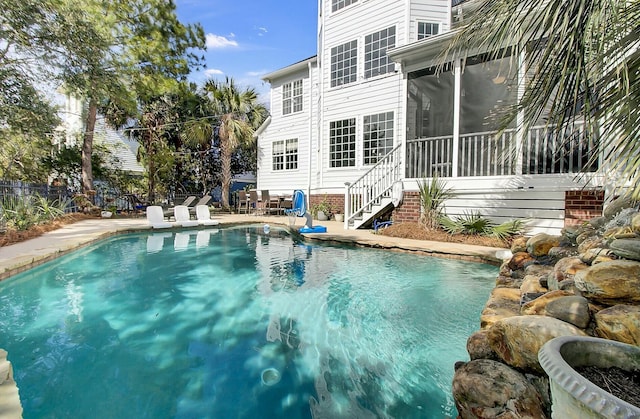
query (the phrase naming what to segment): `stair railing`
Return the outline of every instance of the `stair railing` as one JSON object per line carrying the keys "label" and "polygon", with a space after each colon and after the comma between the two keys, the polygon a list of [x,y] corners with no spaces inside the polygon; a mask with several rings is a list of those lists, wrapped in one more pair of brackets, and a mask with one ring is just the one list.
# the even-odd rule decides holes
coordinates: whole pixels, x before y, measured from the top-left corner
{"label": "stair railing", "polygon": [[346,230],[351,222],[355,222],[355,218],[362,215],[365,210],[369,209],[384,197],[390,197],[393,184],[397,181],[401,179],[402,148],[400,143],[353,183],[345,183],[345,208],[344,225]]}

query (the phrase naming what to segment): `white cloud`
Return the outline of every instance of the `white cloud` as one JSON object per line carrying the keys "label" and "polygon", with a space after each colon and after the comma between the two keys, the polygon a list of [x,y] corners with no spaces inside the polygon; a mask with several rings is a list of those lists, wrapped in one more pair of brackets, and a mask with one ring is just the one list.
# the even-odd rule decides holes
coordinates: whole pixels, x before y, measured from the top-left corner
{"label": "white cloud", "polygon": [[267,28],[263,27],[258,27],[257,29],[259,33],[258,32],[258,36],[262,36],[266,33],[268,32]]}
{"label": "white cloud", "polygon": [[266,70],[260,70],[258,71],[250,71],[246,73],[247,75],[248,76],[254,78],[258,77],[258,78],[268,73],[268,71]]}
{"label": "white cloud", "polygon": [[211,77],[224,74],[224,73],[222,70],[218,69],[208,69],[204,71],[204,75],[207,77]]}
{"label": "white cloud", "polygon": [[206,35],[206,45],[208,48],[217,49],[231,47],[237,47],[238,43],[233,39],[234,35],[232,33],[229,38],[219,35],[217,35],[210,33]]}

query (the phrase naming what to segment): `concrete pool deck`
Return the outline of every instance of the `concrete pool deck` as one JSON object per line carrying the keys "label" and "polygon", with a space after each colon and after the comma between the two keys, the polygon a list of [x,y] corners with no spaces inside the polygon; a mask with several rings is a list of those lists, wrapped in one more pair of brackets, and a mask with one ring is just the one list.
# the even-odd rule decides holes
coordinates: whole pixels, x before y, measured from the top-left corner
{"label": "concrete pool deck", "polygon": [[[36,238],[10,246],[0,247],[0,281],[18,273],[115,234],[151,230],[146,218],[117,218],[115,219],[90,219],[67,225]],[[332,221],[314,222],[314,225],[322,225],[327,227],[327,233],[304,234],[306,239],[364,246],[392,250],[419,252],[434,256],[468,260],[494,264],[499,264],[506,249],[451,243],[397,238],[374,234],[372,230],[344,230],[343,223]],[[223,226],[249,224],[267,224],[289,228],[289,219],[285,216],[262,216],[227,214],[221,214],[214,217]],[[302,227],[303,219],[297,219],[296,228]],[[173,227],[163,231],[173,231]]]}

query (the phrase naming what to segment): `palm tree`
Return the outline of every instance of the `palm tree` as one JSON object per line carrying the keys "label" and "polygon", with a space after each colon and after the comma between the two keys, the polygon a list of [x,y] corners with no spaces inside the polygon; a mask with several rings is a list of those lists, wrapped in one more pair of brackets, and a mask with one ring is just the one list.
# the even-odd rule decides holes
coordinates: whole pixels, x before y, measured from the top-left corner
{"label": "palm tree", "polygon": [[629,191],[634,200],[640,199],[640,68],[640,1],[634,0],[503,0],[482,0],[473,15],[455,37],[445,52],[443,62],[467,55],[469,51],[489,51],[490,58],[502,58],[509,51],[513,64],[524,57],[524,64],[528,79],[523,93],[504,121],[504,126],[515,121],[518,114],[523,116],[522,128],[532,127],[543,116],[547,118],[548,127],[557,129],[579,117],[585,120],[587,132],[598,136],[603,154],[603,164],[599,167],[603,175],[616,174],[616,186],[626,183],[632,185]]}
{"label": "palm tree", "polygon": [[233,154],[240,145],[254,143],[253,132],[263,122],[266,112],[265,108],[257,102],[257,94],[253,88],[239,89],[233,79],[227,77],[224,83],[213,80],[208,80],[202,88],[211,101],[213,112],[218,118],[218,135],[220,142],[220,148],[222,195],[222,208],[229,208],[229,202],[228,198],[232,177],[231,163]]}

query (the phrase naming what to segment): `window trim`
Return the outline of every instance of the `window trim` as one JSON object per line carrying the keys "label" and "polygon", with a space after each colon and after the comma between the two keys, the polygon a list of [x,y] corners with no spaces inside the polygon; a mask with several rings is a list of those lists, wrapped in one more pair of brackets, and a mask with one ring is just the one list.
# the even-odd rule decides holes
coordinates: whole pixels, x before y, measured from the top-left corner
{"label": "window trim", "polygon": [[[356,117],[347,117],[329,121],[328,142],[328,163],[329,169],[349,169],[357,167],[358,141],[358,122]],[[350,131],[334,137],[332,130],[342,130],[347,129]],[[334,147],[348,145],[346,151],[342,148],[338,151],[333,149]],[[347,122],[350,125],[334,126],[335,124]],[[337,140],[341,140],[339,144],[333,142]],[[347,156],[353,152],[353,157]],[[342,163],[339,165],[334,165],[338,162]],[[345,162],[353,164],[341,164]],[[344,156],[345,152],[347,154],[346,159]],[[339,154],[339,158],[334,157]]]}
{"label": "window trim", "polygon": [[[337,88],[357,82],[358,78],[358,40],[357,38],[335,46],[330,48],[330,62],[329,73],[330,88]],[[345,53],[349,54],[348,60],[351,62],[355,60],[355,63],[347,65],[343,64],[347,62],[344,58]],[[345,69],[349,69],[349,73],[345,75]],[[342,52],[339,51],[340,46],[344,48]],[[338,64],[342,64],[342,67],[338,68]],[[339,62],[338,59],[341,56],[343,56]],[[336,74],[342,74],[338,77]],[[336,75],[334,79],[334,74]]]}
{"label": "window trim", "polygon": [[[375,150],[373,148],[366,148],[366,142],[376,141],[378,145],[375,149],[376,150],[380,150],[379,144],[380,138],[373,140],[369,137],[368,141],[365,137],[372,132],[371,130],[367,131],[367,125],[372,125],[372,123],[367,124],[365,121],[366,118],[377,117],[378,119],[375,123],[380,124],[380,116],[386,118],[381,121],[385,123],[385,134],[389,130],[386,126],[389,122],[391,123],[390,132],[390,138],[384,137],[384,140],[391,139],[391,144],[387,153],[393,149],[395,138],[396,121],[395,120],[395,111],[391,110],[389,111],[379,112],[371,114],[365,115],[362,118],[362,162],[363,166],[373,166],[386,154],[377,156],[376,161],[374,162],[366,162],[366,159],[373,159],[372,155],[367,157],[367,150]],[[374,132],[379,132],[382,130],[378,129]]]}
{"label": "window trim", "polygon": [[[293,171],[298,170],[299,164],[299,138],[290,138],[286,139],[272,141],[272,151],[271,155],[272,159],[272,164],[271,166],[272,172]],[[295,143],[295,152],[293,152],[293,147],[290,151],[289,146],[290,143]],[[282,151],[276,154],[276,146],[280,146]]]}
{"label": "window trim", "polygon": [[284,116],[299,113],[304,110],[304,86],[303,79],[297,79],[282,85],[282,115]]}
{"label": "window trim", "polygon": [[[363,57],[364,79],[369,79],[391,73],[395,70],[395,63],[390,59],[386,53],[387,50],[396,46],[397,29],[395,24],[377,31],[364,35],[364,53]],[[374,49],[374,44],[378,44],[378,48]],[[373,62],[379,62],[374,67]],[[383,42],[385,46],[380,46]],[[392,38],[393,42],[389,42]],[[394,33],[390,34],[391,30]]]}
{"label": "window trim", "polygon": [[[358,0],[331,0],[330,4],[331,8],[331,13],[336,13],[351,6],[352,6],[358,2]],[[339,5],[342,4],[341,6]]]}
{"label": "window trim", "polygon": [[[442,32],[442,24],[441,22],[429,21],[417,21],[416,32],[416,36],[417,40],[421,40],[430,37],[438,35]],[[420,24],[436,26],[437,28],[437,33],[435,33],[428,35],[425,34],[424,36],[420,37],[421,34],[420,29]]]}

